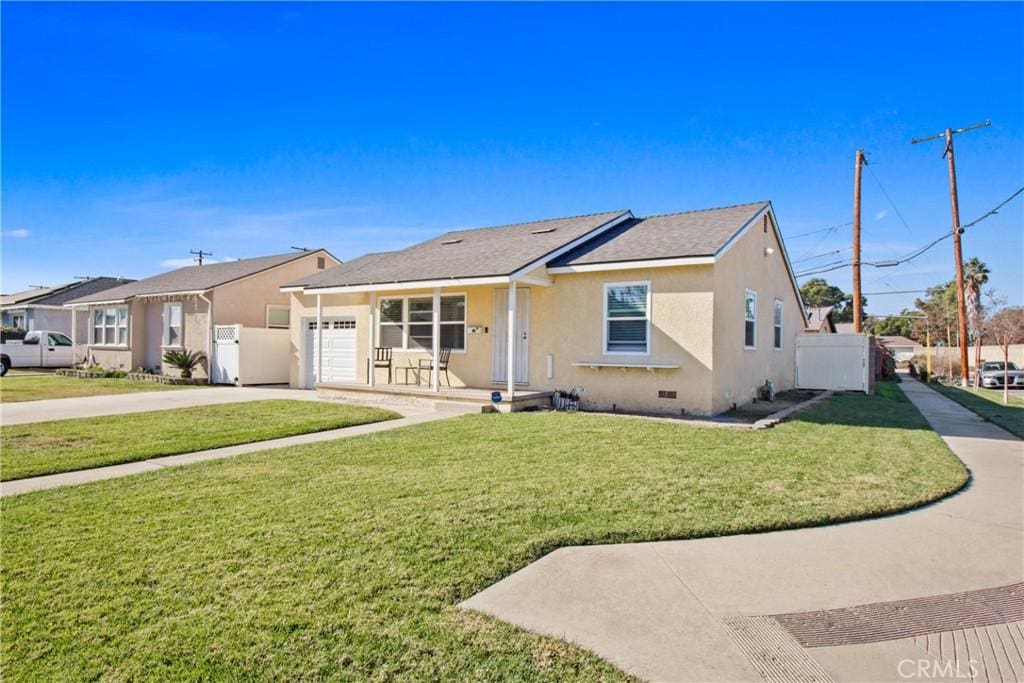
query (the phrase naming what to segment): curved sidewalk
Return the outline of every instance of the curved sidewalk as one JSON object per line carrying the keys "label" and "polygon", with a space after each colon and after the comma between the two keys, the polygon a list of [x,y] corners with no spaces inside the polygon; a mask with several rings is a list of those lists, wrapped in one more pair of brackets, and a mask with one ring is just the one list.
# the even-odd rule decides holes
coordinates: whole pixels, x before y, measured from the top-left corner
{"label": "curved sidewalk", "polygon": [[[972,472],[972,482],[960,493],[920,509],[883,518],[816,528],[685,541],[561,548],[464,602],[462,606],[492,615],[525,628],[578,643],[641,678],[662,681],[849,681],[954,680],[974,663],[977,680],[1024,680],[1024,625],[1001,605],[1024,602],[1022,588],[1000,588],[999,600],[988,592],[947,595],[1009,586],[1024,581],[1024,442],[912,379],[900,386],[936,431]],[[939,609],[934,632],[898,628],[897,616]],[[875,638],[842,638],[844,620],[859,620],[862,631],[876,633]],[[834,638],[801,642],[802,630],[823,629]],[[988,615],[986,619],[965,618],[965,605]],[[930,600],[876,605],[917,598]]]}

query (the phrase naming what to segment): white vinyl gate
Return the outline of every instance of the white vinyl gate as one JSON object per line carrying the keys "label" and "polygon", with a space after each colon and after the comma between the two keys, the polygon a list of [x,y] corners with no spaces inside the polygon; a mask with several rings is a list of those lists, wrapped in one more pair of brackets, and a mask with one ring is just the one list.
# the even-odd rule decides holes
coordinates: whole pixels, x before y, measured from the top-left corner
{"label": "white vinyl gate", "polygon": [[215,348],[211,376],[212,382],[216,384],[252,385],[257,384],[285,384],[289,383],[290,334],[287,329],[256,328],[239,325],[217,325],[214,330]]}
{"label": "white vinyl gate", "polygon": [[312,389],[317,382],[352,382],[356,380],[356,358],[357,330],[354,318],[326,317],[321,320],[321,329],[323,344],[322,377],[317,378],[317,366],[318,346],[321,335],[317,333],[317,324],[315,319],[308,319],[303,322],[305,330],[303,387]]}
{"label": "white vinyl gate", "polygon": [[870,392],[870,338],[861,334],[801,334],[796,337],[796,387],[802,389],[847,390]]}

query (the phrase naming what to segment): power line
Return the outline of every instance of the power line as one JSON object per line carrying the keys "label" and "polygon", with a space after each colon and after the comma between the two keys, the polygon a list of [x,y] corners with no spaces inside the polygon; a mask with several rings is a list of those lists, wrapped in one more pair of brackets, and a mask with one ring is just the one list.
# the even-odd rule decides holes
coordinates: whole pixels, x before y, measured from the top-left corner
{"label": "power line", "polygon": [[891,197],[871,167],[868,166],[869,173],[872,177],[887,200],[900,221],[909,233],[913,236],[913,232],[902,214],[896,206]]}
{"label": "power line", "polygon": [[800,238],[823,232],[831,232],[836,230],[839,228],[852,225],[852,222],[847,222],[845,223],[831,226],[791,236],[785,236],[786,241]]}

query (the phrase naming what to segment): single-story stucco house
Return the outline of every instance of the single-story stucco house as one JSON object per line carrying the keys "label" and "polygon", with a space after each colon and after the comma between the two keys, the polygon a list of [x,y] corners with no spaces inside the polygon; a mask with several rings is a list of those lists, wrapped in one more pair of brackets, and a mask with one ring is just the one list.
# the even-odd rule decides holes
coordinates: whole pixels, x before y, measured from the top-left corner
{"label": "single-story stucco house", "polygon": [[877,341],[891,351],[896,362],[909,361],[914,356],[920,346],[917,342],[902,336],[894,335],[896,336],[881,336],[877,337]]}
{"label": "single-story stucco house", "polygon": [[368,254],[326,271],[294,279],[282,289],[291,294],[292,386],[330,390],[383,385],[419,381],[435,392],[451,391],[447,386],[502,390],[502,400],[512,403],[518,394],[581,387],[583,408],[673,413],[715,414],[752,400],[766,380],[782,391],[794,386],[794,338],[806,327],[804,308],[769,201],[641,218],[626,210],[488,228],[453,231],[400,251]]}
{"label": "single-story stucco house", "polygon": [[[71,300],[100,292],[132,282],[124,278],[108,277],[93,277],[76,280],[52,287],[41,287],[0,297],[0,314],[3,326],[23,330],[27,332],[41,330],[61,332],[69,337],[72,337],[72,311],[63,305]],[[84,334],[86,330],[85,320],[78,320],[78,334]]]}
{"label": "single-story stucco house", "polygon": [[[286,328],[289,324],[289,297],[280,291],[281,285],[296,278],[305,277],[338,265],[340,261],[323,249],[252,258],[185,267],[70,301],[67,305],[88,323],[85,335],[72,337],[76,361],[114,369],[134,370],[140,368],[167,374],[175,374],[163,361],[164,352],[171,348],[200,351],[212,358],[214,325],[238,325],[261,328]],[[195,373],[196,378],[206,378],[207,368],[199,368]]]}
{"label": "single-story stucco house", "polygon": [[826,306],[816,307],[810,306],[806,308],[807,325],[805,329],[805,333],[812,333],[833,334],[837,332],[836,325],[833,319],[834,306]]}

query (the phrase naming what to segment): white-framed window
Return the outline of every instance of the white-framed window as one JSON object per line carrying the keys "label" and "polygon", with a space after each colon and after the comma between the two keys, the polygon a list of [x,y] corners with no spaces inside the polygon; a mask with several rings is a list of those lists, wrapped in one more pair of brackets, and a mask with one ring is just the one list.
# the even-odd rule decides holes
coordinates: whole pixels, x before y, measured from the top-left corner
{"label": "white-framed window", "polygon": [[778,299],[774,299],[774,306],[773,331],[773,348],[781,351],[783,343],[783,302]]}
{"label": "white-framed window", "polygon": [[276,305],[268,304],[266,310],[266,324],[267,328],[284,329],[290,328],[290,307],[286,305]]}
{"label": "white-framed window", "polygon": [[[417,351],[428,351],[432,350],[433,334],[433,296],[428,296],[383,297],[379,302],[378,345],[398,350]],[[440,297],[440,347],[460,351],[465,351],[466,327],[466,296],[462,294],[447,294]]]}
{"label": "white-framed window", "polygon": [[24,330],[26,329],[26,314],[22,312],[11,314],[10,318],[12,327],[17,329]]}
{"label": "white-framed window", "polygon": [[647,355],[650,349],[650,283],[646,281],[610,283],[604,284],[604,354]]}
{"label": "white-framed window", "polygon": [[756,346],[756,329],[757,307],[757,292],[750,290],[746,290],[744,302],[744,349],[754,349]]}
{"label": "white-framed window", "polygon": [[183,308],[181,302],[170,302],[164,304],[163,319],[163,339],[162,343],[163,347],[180,348],[183,346]]}
{"label": "white-framed window", "polygon": [[129,315],[129,307],[124,305],[92,309],[92,343],[97,345],[118,346],[127,346],[129,339],[128,329]]}

